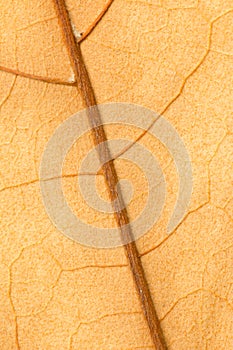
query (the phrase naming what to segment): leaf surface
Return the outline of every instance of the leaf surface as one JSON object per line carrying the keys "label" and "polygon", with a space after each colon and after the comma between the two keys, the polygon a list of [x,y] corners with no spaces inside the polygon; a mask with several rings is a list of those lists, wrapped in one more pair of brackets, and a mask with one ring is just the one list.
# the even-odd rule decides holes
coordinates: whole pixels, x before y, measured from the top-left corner
{"label": "leaf surface", "polygon": [[[103,18],[81,46],[98,102],[131,102],[150,108],[163,115],[177,130],[184,141],[192,161],[194,187],[189,211],[177,229],[168,237],[166,227],[173,210],[178,190],[178,180],[173,160],[163,145],[147,133],[139,141],[155,154],[163,170],[167,185],[166,203],[161,217],[149,232],[137,242],[152,295],[169,349],[233,350],[233,332],[232,311],[233,305],[232,272],[233,214],[232,210],[233,118],[232,94],[233,50],[232,41],[233,9],[231,0],[198,0],[131,1],[115,0]],[[2,224],[0,264],[1,268],[0,295],[1,328],[0,341],[1,349],[97,349],[153,349],[147,325],[143,316],[123,248],[103,250],[84,247],[63,236],[51,223],[42,204],[38,171],[44,147],[57,127],[70,116],[83,108],[83,102],[76,88],[65,84],[72,81],[73,74],[52,1],[8,2],[1,0],[1,58],[0,65],[32,76],[24,77],[1,70],[1,182]],[[86,221],[101,226],[116,225],[113,216],[98,213],[86,206],[76,188],[77,171],[82,159],[93,145],[92,136],[87,134],[77,141],[69,153],[63,169],[63,187],[71,206]],[[129,207],[129,214],[133,218],[139,214],[148,194],[140,169],[118,158],[115,162],[119,177],[132,179],[135,192]],[[85,32],[108,1],[78,1],[68,0],[67,5],[76,31]],[[135,128],[114,129],[110,127],[106,130],[109,138],[125,135],[136,142],[142,131]],[[97,180],[98,190],[103,199],[108,197],[100,174]],[[35,80],[33,75],[52,79],[52,83]]]}

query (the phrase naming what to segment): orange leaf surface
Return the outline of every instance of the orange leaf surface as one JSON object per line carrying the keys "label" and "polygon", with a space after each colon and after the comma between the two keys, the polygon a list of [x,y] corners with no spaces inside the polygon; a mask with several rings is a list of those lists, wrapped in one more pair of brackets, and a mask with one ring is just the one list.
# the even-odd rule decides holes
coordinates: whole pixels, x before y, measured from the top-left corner
{"label": "orange leaf surface", "polygon": [[[193,193],[188,211],[180,224],[168,236],[166,228],[174,208],[179,186],[175,165],[167,149],[157,139],[137,128],[106,128],[108,138],[126,137],[146,147],[157,157],[165,177],[167,187],[166,202],[159,220],[137,243],[148,283],[169,350],[233,350],[233,271],[232,267],[233,251],[233,133],[233,72],[233,9],[231,0],[124,0],[115,0],[103,17],[81,44],[82,51],[98,103],[113,102],[130,102],[149,108],[163,115],[176,129],[183,140],[190,156],[193,170]],[[123,247],[108,249],[89,248],[67,238],[52,224],[43,205],[39,181],[39,169],[44,148],[58,126],[70,116],[84,108],[81,96],[74,85],[73,72],[52,1],[11,2],[0,0],[1,10],[0,24],[1,42],[0,71],[1,141],[1,184],[0,293],[0,348],[4,350],[68,349],[73,350],[119,350],[154,349],[153,344],[140,305]],[[117,227],[113,216],[98,212],[87,206],[77,188],[77,171],[84,156],[93,146],[92,135],[87,133],[77,141],[69,152],[63,168],[63,186],[69,205],[86,222],[101,227]],[[134,191],[128,210],[130,217],[135,219],[145,204],[148,190],[140,169],[118,157],[115,164],[119,177],[132,180]],[[86,32],[107,4],[108,0],[88,1],[67,0],[67,5],[73,25],[77,32]],[[95,180],[101,198],[108,198],[103,177],[100,173]]]}

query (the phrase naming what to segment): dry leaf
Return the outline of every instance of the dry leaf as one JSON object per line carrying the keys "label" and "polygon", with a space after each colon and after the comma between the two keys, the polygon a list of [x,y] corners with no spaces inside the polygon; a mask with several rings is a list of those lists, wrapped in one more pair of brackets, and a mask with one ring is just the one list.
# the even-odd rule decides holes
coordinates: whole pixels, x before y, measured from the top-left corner
{"label": "dry leaf", "polygon": [[[162,216],[149,232],[137,242],[153,299],[169,349],[174,350],[188,349],[233,350],[233,323],[232,319],[233,297],[232,281],[233,235],[232,189],[233,135],[232,77],[233,67],[233,9],[231,0],[144,0],[132,1],[115,0],[109,10],[81,46],[98,102],[131,102],[150,108],[163,115],[177,130],[184,141],[192,161],[193,171],[193,193],[189,211],[177,229],[167,237],[166,226],[172,213],[178,189],[178,180],[173,161],[167,150],[149,134],[144,135],[139,142],[153,152],[161,164],[167,182],[167,198]],[[105,250],[85,247],[67,238],[54,227],[47,215],[41,199],[38,171],[44,147],[57,127],[70,116],[83,108],[82,98],[72,84],[73,73],[52,1],[8,2],[1,0],[1,19],[0,23],[1,41],[1,202],[2,206],[0,303],[1,321],[0,344],[2,350],[19,349],[97,349],[154,349],[140,306],[126,258],[122,247]],[[95,222],[99,225],[115,225],[113,218],[96,212],[80,203],[76,187],[77,167],[93,144],[91,135],[87,134],[76,143],[68,155],[63,171],[63,186],[70,204],[88,223]],[[106,4],[107,0],[89,1],[66,0],[73,24],[78,32],[85,32]],[[118,158],[115,163],[120,177],[132,178],[135,192],[128,211],[131,217],[138,214],[147,194],[140,170]],[[107,134],[109,138],[125,135],[135,141],[142,131],[135,128],[115,129],[109,128]],[[96,183],[101,196],[107,198],[101,174]],[[26,76],[9,73],[9,69],[22,73]],[[39,77],[52,83],[33,79]]]}

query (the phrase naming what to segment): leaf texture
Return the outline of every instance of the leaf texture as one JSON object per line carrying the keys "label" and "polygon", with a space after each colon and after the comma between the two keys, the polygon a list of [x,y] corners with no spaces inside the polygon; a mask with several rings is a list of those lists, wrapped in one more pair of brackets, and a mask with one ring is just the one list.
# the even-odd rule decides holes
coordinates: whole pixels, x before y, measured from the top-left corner
{"label": "leaf texture", "polygon": [[[166,226],[172,213],[178,190],[178,180],[173,160],[163,145],[147,132],[139,141],[155,154],[163,170],[167,185],[166,203],[161,217],[151,230],[136,243],[138,247],[154,302],[169,349],[233,350],[232,293],[233,223],[232,202],[233,126],[232,85],[233,57],[232,34],[233,10],[231,1],[184,0],[155,0],[131,1],[115,0],[103,18],[82,44],[82,50],[98,102],[132,102],[150,108],[163,115],[177,130],[183,139],[192,160],[194,189],[188,213],[176,230],[167,237]],[[38,171],[44,147],[57,127],[71,115],[84,107],[81,97],[72,83],[73,73],[52,1],[8,2],[0,0],[1,8],[1,70],[0,74],[1,132],[1,193],[2,215],[0,249],[1,278],[0,283],[0,303],[1,321],[0,344],[2,350],[19,349],[102,349],[154,349],[140,306],[123,248],[103,250],[84,247],[63,236],[50,222],[41,200]],[[76,188],[77,169],[86,153],[93,145],[91,134],[85,134],[70,151],[63,168],[63,186],[70,205],[86,221],[101,226],[116,225],[113,215],[100,214],[86,206]],[[133,218],[139,214],[148,194],[143,177],[139,169],[123,160],[116,159],[115,164],[119,177],[132,179],[135,193],[129,206],[129,215]],[[79,1],[67,0],[67,4],[72,21],[78,32],[85,32],[108,1]],[[110,128],[106,129],[109,139],[124,135],[135,141],[141,136],[141,130],[134,128]],[[103,199],[108,197],[101,173],[97,179],[98,190]],[[28,76],[10,73],[9,68],[16,73],[23,72]],[[35,76],[45,78],[35,81]]]}

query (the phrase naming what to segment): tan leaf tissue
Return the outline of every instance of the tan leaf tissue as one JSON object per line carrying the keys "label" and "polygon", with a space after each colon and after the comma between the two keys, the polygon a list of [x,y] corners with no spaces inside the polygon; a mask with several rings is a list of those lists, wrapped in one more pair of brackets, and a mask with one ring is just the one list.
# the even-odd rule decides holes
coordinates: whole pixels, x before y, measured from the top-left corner
{"label": "tan leaf tissue", "polygon": [[[136,241],[154,303],[169,350],[233,350],[233,29],[233,0],[114,0],[108,10],[90,34],[80,45],[98,103],[123,102],[137,104],[161,114],[176,130],[184,142],[192,164],[193,184],[191,200],[186,213],[179,225],[168,236],[166,228],[177,198],[179,181],[173,160],[167,148],[147,132],[137,141],[142,132],[141,128],[108,126],[106,130],[108,138],[126,137],[145,147],[157,157],[166,181],[166,201],[160,217],[149,231]],[[84,108],[81,95],[73,84],[73,72],[52,0],[10,1],[0,0],[0,36],[1,180],[0,185],[1,211],[0,260],[0,350],[149,350],[154,348],[135,288],[123,247],[104,249],[88,247],[70,239],[60,232],[47,215],[41,195],[39,179],[40,162],[46,145],[58,126],[71,116]],[[92,134],[86,133],[70,149],[64,163],[62,181],[64,193],[75,214],[80,215],[85,222],[100,227],[117,227],[113,215],[99,212],[88,206],[77,189],[77,171],[82,159],[93,146]],[[148,193],[146,181],[138,166],[120,158],[114,161],[119,178],[131,180],[134,190],[128,210],[131,218],[137,217],[145,204]],[[81,33],[85,32],[107,4],[108,0],[65,0],[74,28]],[[108,199],[103,177],[100,172],[95,181],[99,198]]]}

